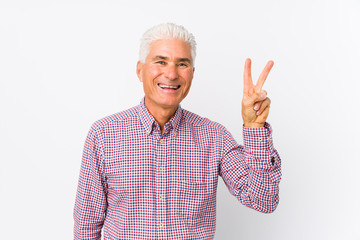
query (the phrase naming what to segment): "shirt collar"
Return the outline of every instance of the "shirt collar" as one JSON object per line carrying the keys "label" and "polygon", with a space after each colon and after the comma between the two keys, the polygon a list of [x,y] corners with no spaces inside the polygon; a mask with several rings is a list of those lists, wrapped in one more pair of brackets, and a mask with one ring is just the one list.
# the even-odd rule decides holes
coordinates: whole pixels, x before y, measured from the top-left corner
{"label": "shirt collar", "polygon": [[[138,110],[139,116],[142,123],[145,128],[146,133],[149,134],[151,133],[156,122],[153,116],[152,116],[148,110],[145,105],[145,96],[141,101]],[[177,131],[177,129],[180,124],[182,117],[183,112],[180,103],[178,107],[178,108],[174,115],[169,121],[169,122],[165,124],[165,131],[168,125],[170,124],[173,130]]]}

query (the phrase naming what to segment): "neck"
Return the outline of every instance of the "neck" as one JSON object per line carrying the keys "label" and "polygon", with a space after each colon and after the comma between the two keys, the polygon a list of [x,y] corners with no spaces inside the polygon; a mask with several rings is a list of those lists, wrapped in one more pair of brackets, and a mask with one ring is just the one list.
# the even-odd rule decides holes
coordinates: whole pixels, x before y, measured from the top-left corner
{"label": "neck", "polygon": [[152,116],[153,116],[160,127],[161,133],[162,135],[164,132],[164,127],[167,122],[174,116],[178,107],[178,106],[175,107],[163,108],[159,106],[154,106],[151,104],[147,104],[147,102],[145,99],[145,105],[148,110]]}

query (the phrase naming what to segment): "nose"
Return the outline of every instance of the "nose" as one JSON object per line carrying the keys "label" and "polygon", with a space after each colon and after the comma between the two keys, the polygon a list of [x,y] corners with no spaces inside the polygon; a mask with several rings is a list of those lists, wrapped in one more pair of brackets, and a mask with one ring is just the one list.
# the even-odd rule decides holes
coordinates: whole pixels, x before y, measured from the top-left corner
{"label": "nose", "polygon": [[168,64],[168,65],[165,70],[164,75],[164,76],[170,80],[177,80],[178,76],[178,70],[176,64]]}

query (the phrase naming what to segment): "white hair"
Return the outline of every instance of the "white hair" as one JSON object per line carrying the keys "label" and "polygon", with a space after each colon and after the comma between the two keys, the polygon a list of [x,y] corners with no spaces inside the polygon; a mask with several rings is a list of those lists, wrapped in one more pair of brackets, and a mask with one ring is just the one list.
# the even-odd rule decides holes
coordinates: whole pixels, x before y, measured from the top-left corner
{"label": "white hair", "polygon": [[178,39],[183,41],[189,44],[190,48],[193,65],[194,65],[196,54],[196,44],[195,37],[184,28],[183,26],[172,23],[164,23],[155,26],[146,31],[141,38],[139,54],[139,61],[144,64],[147,57],[150,51],[151,44],[157,40],[168,39]]}

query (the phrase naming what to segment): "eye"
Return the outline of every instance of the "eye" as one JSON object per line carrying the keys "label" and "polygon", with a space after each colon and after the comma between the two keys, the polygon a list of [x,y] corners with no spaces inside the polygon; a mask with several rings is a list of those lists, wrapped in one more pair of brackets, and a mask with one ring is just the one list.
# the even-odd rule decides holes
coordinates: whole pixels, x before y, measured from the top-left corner
{"label": "eye", "polygon": [[186,67],[189,66],[185,63],[179,63],[179,66],[182,67]]}
{"label": "eye", "polygon": [[162,65],[166,64],[165,63],[165,61],[158,61],[155,63]]}

